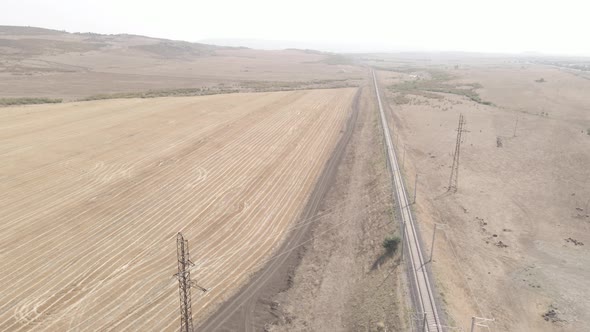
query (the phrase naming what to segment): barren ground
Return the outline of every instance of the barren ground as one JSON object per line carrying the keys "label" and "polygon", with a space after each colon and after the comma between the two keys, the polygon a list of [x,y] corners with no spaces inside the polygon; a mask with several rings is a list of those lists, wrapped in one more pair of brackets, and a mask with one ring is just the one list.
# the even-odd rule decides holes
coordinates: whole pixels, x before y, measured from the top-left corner
{"label": "barren ground", "polygon": [[[358,105],[359,119],[351,132],[344,129],[358,88],[325,89],[365,85],[367,69],[354,65],[363,62],[379,67],[382,89],[387,91],[394,132],[410,189],[418,172],[418,203],[413,206],[428,253],[434,223],[439,223],[432,267],[450,325],[469,330],[471,315],[496,319],[488,328],[493,331],[583,331],[590,322],[590,105],[590,75],[569,65],[576,59],[549,60],[444,54],[363,55],[351,62],[322,53],[302,50],[264,51],[214,46],[127,35],[70,34],[46,29],[0,27],[0,97],[51,97],[71,101],[98,95],[130,97],[152,90],[153,95],[230,93],[218,96],[116,100],[1,108],[0,117],[0,271],[0,331],[51,330],[174,330],[179,325],[174,235],[181,230],[190,241],[196,281],[211,290],[205,294],[193,293],[193,311],[197,325],[218,308],[230,308],[239,302],[230,301],[255,273],[272,276],[265,293],[253,292],[228,330],[319,331],[377,331],[406,330],[413,320],[404,292],[406,288],[397,258],[383,259],[381,241],[397,229],[392,220],[390,192],[372,91],[363,86]],[[458,193],[446,194],[459,112],[467,119],[461,154]],[[341,138],[352,132],[340,165],[331,165],[330,157]],[[296,254],[274,271],[282,247]],[[268,93],[237,93],[311,88],[323,89]],[[336,177],[323,177],[325,170]]]}
{"label": "barren ground", "polygon": [[176,270],[175,233],[181,230],[189,241],[194,263],[193,278],[210,290],[205,294],[193,294],[193,312],[197,319],[206,316],[262,266],[290,230],[300,226],[295,221],[344,128],[356,89],[323,90],[174,98],[116,100],[4,108],[0,114],[0,154],[3,160],[0,170],[0,270],[4,271],[0,283],[0,331],[53,330],[176,330],[178,322],[178,300]]}
{"label": "barren ground", "polygon": [[323,203],[309,243],[305,247],[300,264],[291,277],[292,287],[274,298],[275,311],[278,318],[270,330],[275,331],[398,331],[407,330],[408,303],[405,299],[406,289],[398,255],[392,258],[384,256],[384,250],[381,244],[387,235],[399,233],[397,224],[392,218],[393,201],[391,196],[390,179],[386,169],[381,131],[373,90],[368,86],[363,89],[358,122],[349,145],[336,175],[335,181]]}
{"label": "barren ground", "polygon": [[364,77],[363,69],[348,63],[334,63],[332,55],[300,50],[264,51],[240,48],[230,48],[129,35],[72,34],[52,30],[6,27],[0,26],[0,97],[47,97],[75,100],[97,95],[121,93],[136,93],[154,90],[199,89],[197,93],[208,94],[240,91],[247,92],[287,90],[294,89],[357,86],[360,78]]}
{"label": "barren ground", "polygon": [[[498,60],[478,62],[466,60],[438,66],[416,62],[401,70],[379,72],[384,86],[390,86],[389,95],[390,106],[399,135],[399,150],[406,150],[406,169],[408,180],[419,174],[417,214],[424,239],[430,239],[434,223],[446,224],[438,230],[433,266],[438,288],[446,305],[451,324],[468,330],[471,316],[494,318],[496,322],[488,323],[492,331],[583,331],[590,321],[590,256],[588,252],[590,241],[590,134],[590,81],[581,77],[556,68]],[[417,92],[404,93],[399,87],[399,82],[431,79],[430,68],[454,76],[444,84],[460,87],[472,83],[481,85],[476,91],[483,102],[489,101],[493,105],[484,105],[455,93]],[[455,194],[446,194],[452,161],[459,113],[463,113],[467,121],[460,158],[459,191]]]}

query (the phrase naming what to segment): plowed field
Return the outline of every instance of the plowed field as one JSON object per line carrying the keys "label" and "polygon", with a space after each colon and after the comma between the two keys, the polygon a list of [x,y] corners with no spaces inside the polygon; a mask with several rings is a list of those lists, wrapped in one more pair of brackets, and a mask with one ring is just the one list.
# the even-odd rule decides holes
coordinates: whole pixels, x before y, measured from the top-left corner
{"label": "plowed field", "polygon": [[0,331],[97,331],[108,330],[175,331],[180,323],[176,272],[176,235],[180,230],[189,241],[194,268],[191,277],[210,291],[204,294],[193,290],[193,314],[197,320],[230,296],[253,272],[278,253],[273,252],[290,229],[297,227],[296,221],[347,120],[356,89],[322,90],[175,98],[116,100],[8,108],[0,109],[0,308]]}

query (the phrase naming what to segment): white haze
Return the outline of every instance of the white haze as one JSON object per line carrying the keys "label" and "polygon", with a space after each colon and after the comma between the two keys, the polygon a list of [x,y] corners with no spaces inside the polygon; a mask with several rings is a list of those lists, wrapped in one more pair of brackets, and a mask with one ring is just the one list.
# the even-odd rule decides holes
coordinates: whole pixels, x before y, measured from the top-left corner
{"label": "white haze", "polygon": [[399,1],[395,0],[337,1],[303,0],[293,1],[261,0],[219,1],[185,0],[152,1],[148,0],[0,0],[0,24],[44,27],[74,32],[127,33],[190,41],[211,40],[229,43],[260,43],[279,47],[299,47],[338,51],[460,51],[505,53],[538,52],[554,54],[590,55],[590,45],[587,41],[590,25],[587,15],[590,7],[586,2],[571,0],[554,1],[506,0],[484,1],[471,0]]}

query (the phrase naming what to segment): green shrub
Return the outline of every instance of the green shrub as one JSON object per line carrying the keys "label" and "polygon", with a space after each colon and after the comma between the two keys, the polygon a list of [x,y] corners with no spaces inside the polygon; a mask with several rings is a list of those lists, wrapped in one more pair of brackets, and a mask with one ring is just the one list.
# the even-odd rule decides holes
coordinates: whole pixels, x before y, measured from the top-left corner
{"label": "green shrub", "polygon": [[398,247],[401,240],[398,236],[389,236],[384,239],[384,240],[382,244],[388,255],[393,255],[396,251]]}
{"label": "green shrub", "polygon": [[494,106],[491,102],[482,100],[476,90],[482,88],[482,85],[478,83],[462,83],[458,85],[446,82],[451,77],[445,76],[444,72],[436,71],[431,71],[430,74],[433,79],[423,79],[404,81],[388,87],[393,91],[396,92],[403,96],[410,94],[433,99],[439,99],[443,97],[438,93],[453,94],[463,96],[477,103],[485,105]]}

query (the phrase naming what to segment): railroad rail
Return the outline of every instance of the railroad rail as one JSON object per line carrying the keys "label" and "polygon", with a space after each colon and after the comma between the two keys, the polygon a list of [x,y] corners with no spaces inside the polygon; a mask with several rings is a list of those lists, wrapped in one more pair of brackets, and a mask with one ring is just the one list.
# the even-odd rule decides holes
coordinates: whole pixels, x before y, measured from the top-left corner
{"label": "railroad rail", "polygon": [[373,81],[378,103],[385,142],[386,144],[387,160],[392,180],[392,190],[398,206],[398,210],[402,227],[403,249],[407,258],[406,262],[408,270],[409,280],[411,288],[412,300],[416,310],[421,319],[417,327],[417,331],[442,332],[442,325],[440,321],[438,308],[434,296],[433,287],[426,266],[428,262],[424,258],[421,247],[419,237],[410,206],[400,167],[399,167],[396,154],[380,96],[376,75],[372,70]]}

